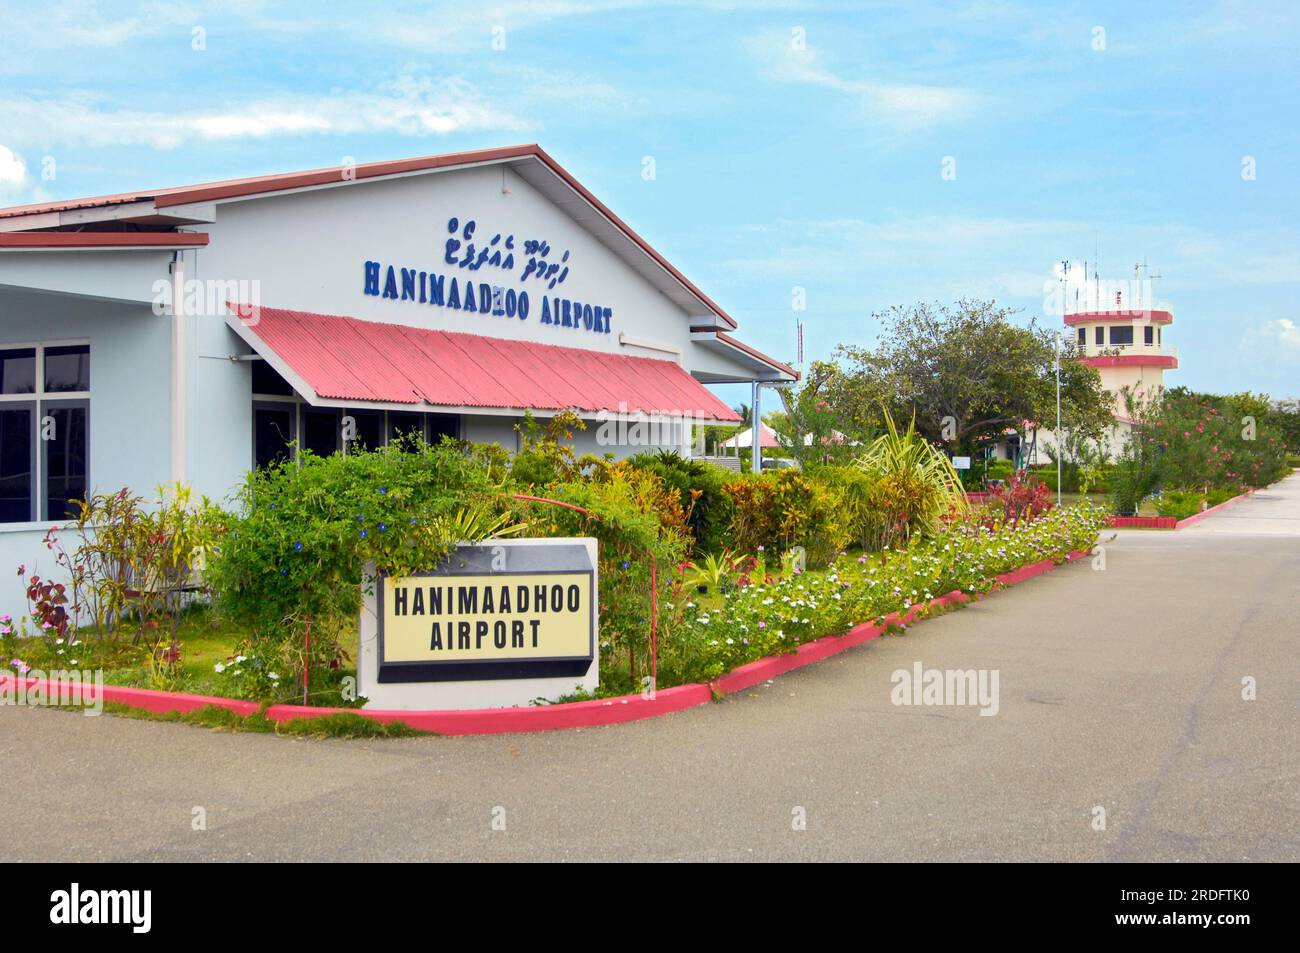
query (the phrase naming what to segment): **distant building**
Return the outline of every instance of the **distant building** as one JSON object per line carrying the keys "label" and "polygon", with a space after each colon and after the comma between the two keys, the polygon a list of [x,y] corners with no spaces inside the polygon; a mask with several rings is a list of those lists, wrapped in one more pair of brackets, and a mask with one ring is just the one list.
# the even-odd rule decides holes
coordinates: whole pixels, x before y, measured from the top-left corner
{"label": "distant building", "polygon": [[[1156,305],[1149,278],[1141,282],[1135,273],[1134,281],[1119,283],[1086,280],[1075,292],[1074,311],[1067,305],[1063,318],[1066,340],[1073,341],[1078,361],[1098,369],[1103,387],[1113,398],[1116,424],[1103,440],[1111,457],[1124,445],[1132,425],[1125,394],[1140,402],[1154,398],[1165,386],[1164,374],[1179,367],[1177,351],[1164,341],[1164,332],[1174,321],[1168,305]],[[1027,423],[1024,450],[1027,465],[1054,463],[1053,451],[1058,441],[1048,425],[1037,428],[1037,440],[1033,440],[1033,426]],[[1001,440],[992,455],[1016,460],[1018,447]]]}

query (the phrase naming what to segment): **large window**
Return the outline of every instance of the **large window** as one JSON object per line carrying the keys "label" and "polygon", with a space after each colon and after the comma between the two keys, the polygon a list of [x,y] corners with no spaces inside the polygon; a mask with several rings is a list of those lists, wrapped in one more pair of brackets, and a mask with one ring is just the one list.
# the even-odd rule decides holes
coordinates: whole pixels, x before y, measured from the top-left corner
{"label": "large window", "polygon": [[1110,326],[1109,343],[1113,346],[1132,345],[1134,341],[1134,334],[1132,325],[1126,325],[1122,326]]}
{"label": "large window", "polygon": [[258,360],[252,366],[254,465],[261,468],[292,457],[298,447],[322,456],[364,448],[376,449],[408,433],[417,434],[432,443],[445,436],[459,437],[459,416],[356,408],[326,408],[312,407],[295,394],[291,386],[264,361]]}
{"label": "large window", "polygon": [[89,440],[90,346],[81,342],[0,347],[0,523],[65,520],[76,515],[76,500],[83,498],[88,486]]}

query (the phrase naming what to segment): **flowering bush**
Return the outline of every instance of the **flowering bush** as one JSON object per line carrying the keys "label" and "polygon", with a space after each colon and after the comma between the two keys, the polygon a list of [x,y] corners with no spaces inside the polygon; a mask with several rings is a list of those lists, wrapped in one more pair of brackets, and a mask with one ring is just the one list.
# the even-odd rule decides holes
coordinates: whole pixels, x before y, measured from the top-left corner
{"label": "flowering bush", "polygon": [[277,662],[265,645],[262,651],[252,647],[246,647],[225,661],[214,664],[213,669],[223,696],[251,700],[278,700],[285,692],[286,678],[277,668]]}
{"label": "flowering bush", "polygon": [[1169,489],[1198,489],[1203,493],[1214,487],[1237,490],[1246,486],[1263,486],[1280,478],[1286,471],[1286,451],[1281,434],[1273,421],[1270,403],[1265,398],[1244,394],[1225,396],[1197,394],[1179,387],[1165,392],[1159,402],[1147,408],[1140,421],[1142,438],[1157,456],[1160,483]]}
{"label": "flowering bush", "polygon": [[730,669],[765,656],[792,651],[799,645],[827,635],[843,633],[859,622],[873,621],[956,589],[973,594],[990,590],[999,574],[1046,559],[1062,563],[1070,552],[1090,549],[1108,515],[1104,507],[1087,504],[1052,511],[1033,522],[955,525],[933,537],[900,550],[870,556],[840,557],[826,572],[795,573],[775,583],[753,585],[725,594],[720,607],[710,609],[692,600],[685,602],[670,635],[674,681],[713,680]]}

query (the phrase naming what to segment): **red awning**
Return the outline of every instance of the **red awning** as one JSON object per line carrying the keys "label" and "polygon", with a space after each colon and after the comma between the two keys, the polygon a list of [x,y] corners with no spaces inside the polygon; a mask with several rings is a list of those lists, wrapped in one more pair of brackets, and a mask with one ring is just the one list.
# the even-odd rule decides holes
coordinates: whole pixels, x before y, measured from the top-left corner
{"label": "red awning", "polygon": [[229,322],[263,357],[275,356],[320,399],[462,407],[686,415],[731,423],[740,419],[736,413],[675,362],[464,333],[431,330],[347,317],[265,307],[230,306],[236,313]]}

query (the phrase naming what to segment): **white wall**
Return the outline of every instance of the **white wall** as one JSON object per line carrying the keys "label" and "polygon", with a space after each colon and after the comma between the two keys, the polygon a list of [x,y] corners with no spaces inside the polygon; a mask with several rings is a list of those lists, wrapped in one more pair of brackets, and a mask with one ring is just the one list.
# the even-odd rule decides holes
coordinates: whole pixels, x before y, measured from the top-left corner
{"label": "white wall", "polygon": [[[145,307],[103,303],[73,297],[0,289],[0,345],[80,339],[89,339],[91,372],[89,476],[91,491],[112,492],[126,485],[141,495],[151,494],[155,486],[168,479],[170,446],[170,329],[167,320]],[[18,617],[28,611],[15,569],[21,563],[43,575],[54,572],[53,556],[39,543],[47,526],[42,522],[39,529],[17,530],[13,524],[0,524],[0,611]]]}
{"label": "white wall", "polygon": [[[220,205],[208,247],[194,253],[200,278],[260,284],[260,304],[443,330],[481,334],[669,360],[672,355],[619,344],[620,332],[680,349],[688,370],[749,377],[746,368],[690,341],[690,317],[603,244],[513,172],[504,171],[508,194],[502,194],[503,167],[493,166],[369,182]],[[410,268],[528,291],[532,307],[528,320],[490,316],[363,294],[365,261]],[[496,233],[515,236],[515,265],[511,271],[486,265],[475,272],[444,263],[445,243],[448,220],[476,221],[475,244],[487,243]],[[541,296],[563,297],[613,308],[610,334],[541,324]],[[523,245],[526,239],[543,239],[551,245],[550,262],[569,251],[569,276],[553,290],[534,278],[521,281],[527,258]]]}

